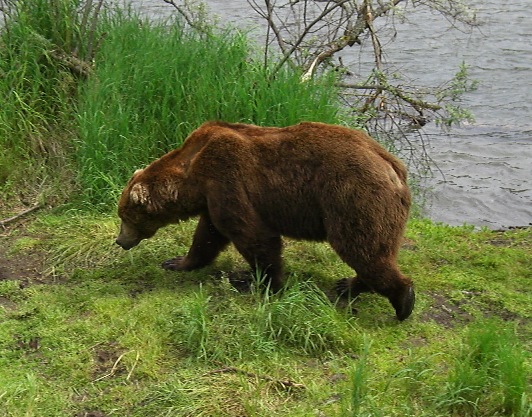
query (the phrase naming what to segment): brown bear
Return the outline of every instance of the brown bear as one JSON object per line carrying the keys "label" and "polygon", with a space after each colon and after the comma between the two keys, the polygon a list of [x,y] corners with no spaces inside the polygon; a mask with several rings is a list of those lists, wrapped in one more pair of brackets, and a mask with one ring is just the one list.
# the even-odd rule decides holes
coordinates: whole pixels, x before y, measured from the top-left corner
{"label": "brown bear", "polygon": [[263,273],[271,289],[276,292],[282,288],[282,237],[329,242],[340,258],[356,271],[356,277],[342,280],[337,285],[337,292],[355,297],[363,292],[375,292],[388,298],[395,309],[398,320],[405,320],[412,313],[415,298],[412,281],[399,272],[397,258],[411,202],[406,170],[402,163],[364,132],[343,127],[314,122],[306,122],[282,128],[228,123],[216,121],[205,123],[190,134],[181,147],[168,153],[141,170],[136,171],[120,196],[118,212],[122,222],[116,243],[126,250],[136,246],[141,240],[153,236],[160,227],[199,215],[199,220],[191,247],[186,256],[179,256],[162,263],[163,269],[185,271],[207,266],[231,241],[255,272]]}

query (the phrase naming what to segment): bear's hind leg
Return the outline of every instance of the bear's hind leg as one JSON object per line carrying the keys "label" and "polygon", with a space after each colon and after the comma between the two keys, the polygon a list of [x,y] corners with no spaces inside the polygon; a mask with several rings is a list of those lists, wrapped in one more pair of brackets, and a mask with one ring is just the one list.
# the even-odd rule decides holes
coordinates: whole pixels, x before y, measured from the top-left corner
{"label": "bear's hind leg", "polygon": [[397,318],[402,321],[409,317],[413,310],[415,302],[415,294],[412,281],[401,273],[396,266],[390,263],[386,263],[379,265],[378,263],[370,266],[370,269],[364,271],[359,274],[361,279],[375,292],[388,298],[395,310]]}
{"label": "bear's hind leg", "polygon": [[217,256],[229,243],[229,239],[221,234],[212,223],[208,215],[204,213],[200,218],[194,235],[192,245],[186,256],[179,256],[168,260],[163,263],[162,267],[167,270],[180,271],[187,271],[197,269],[209,265]]}
{"label": "bear's hind leg", "polygon": [[338,295],[346,294],[355,297],[361,293],[370,291],[375,292],[388,298],[395,310],[397,318],[402,321],[409,317],[414,307],[415,299],[415,295],[411,279],[402,275],[397,266],[394,254],[387,253],[380,255],[369,255],[367,251],[363,252],[357,248],[364,247],[361,245],[356,245],[352,250],[347,251],[343,245],[339,244],[331,239],[330,243],[342,260],[355,270],[358,275],[354,278],[339,281],[337,285]]}

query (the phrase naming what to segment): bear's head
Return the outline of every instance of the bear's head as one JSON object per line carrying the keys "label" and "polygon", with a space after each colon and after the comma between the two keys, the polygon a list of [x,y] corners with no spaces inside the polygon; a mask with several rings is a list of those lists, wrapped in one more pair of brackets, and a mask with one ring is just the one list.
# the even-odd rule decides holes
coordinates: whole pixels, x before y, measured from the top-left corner
{"label": "bear's head", "polygon": [[137,170],[121,194],[118,205],[118,213],[121,220],[120,230],[116,243],[124,249],[128,250],[139,244],[141,240],[152,237],[161,227],[179,220],[179,210],[176,210],[178,190],[181,179],[177,178],[162,177],[144,172],[146,170]]}

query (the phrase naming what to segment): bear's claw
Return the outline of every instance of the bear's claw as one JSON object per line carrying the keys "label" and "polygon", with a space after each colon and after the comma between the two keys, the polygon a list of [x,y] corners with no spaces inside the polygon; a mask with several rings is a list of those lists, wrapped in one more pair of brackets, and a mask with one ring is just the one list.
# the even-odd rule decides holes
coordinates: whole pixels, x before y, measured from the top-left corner
{"label": "bear's claw", "polygon": [[181,271],[186,270],[185,263],[185,257],[183,256],[179,256],[165,261],[161,264],[161,267],[166,270],[177,271]]}
{"label": "bear's claw", "polygon": [[340,297],[355,299],[361,294],[365,292],[372,292],[370,288],[359,280],[356,276],[355,278],[345,278],[338,280],[335,287],[337,295]]}
{"label": "bear's claw", "polygon": [[413,310],[415,303],[415,294],[412,284],[406,288],[400,296],[390,300],[392,304],[396,311],[396,315],[399,321],[403,321],[410,316]]}
{"label": "bear's claw", "polygon": [[349,295],[350,287],[349,280],[348,278],[345,278],[338,280],[335,287],[336,294],[341,297],[348,297]]}

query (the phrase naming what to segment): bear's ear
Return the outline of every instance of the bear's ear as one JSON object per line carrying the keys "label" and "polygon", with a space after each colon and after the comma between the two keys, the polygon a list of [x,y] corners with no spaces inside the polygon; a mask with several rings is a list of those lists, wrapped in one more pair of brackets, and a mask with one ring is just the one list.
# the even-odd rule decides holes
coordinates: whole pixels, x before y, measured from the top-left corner
{"label": "bear's ear", "polygon": [[178,185],[175,181],[171,182],[172,181],[166,181],[163,185],[159,191],[160,193],[161,199],[168,201],[177,201],[179,192]]}
{"label": "bear's ear", "polygon": [[144,205],[148,205],[150,201],[150,197],[148,189],[144,184],[140,183],[136,183],[131,187],[129,195],[132,202],[136,204]]}

